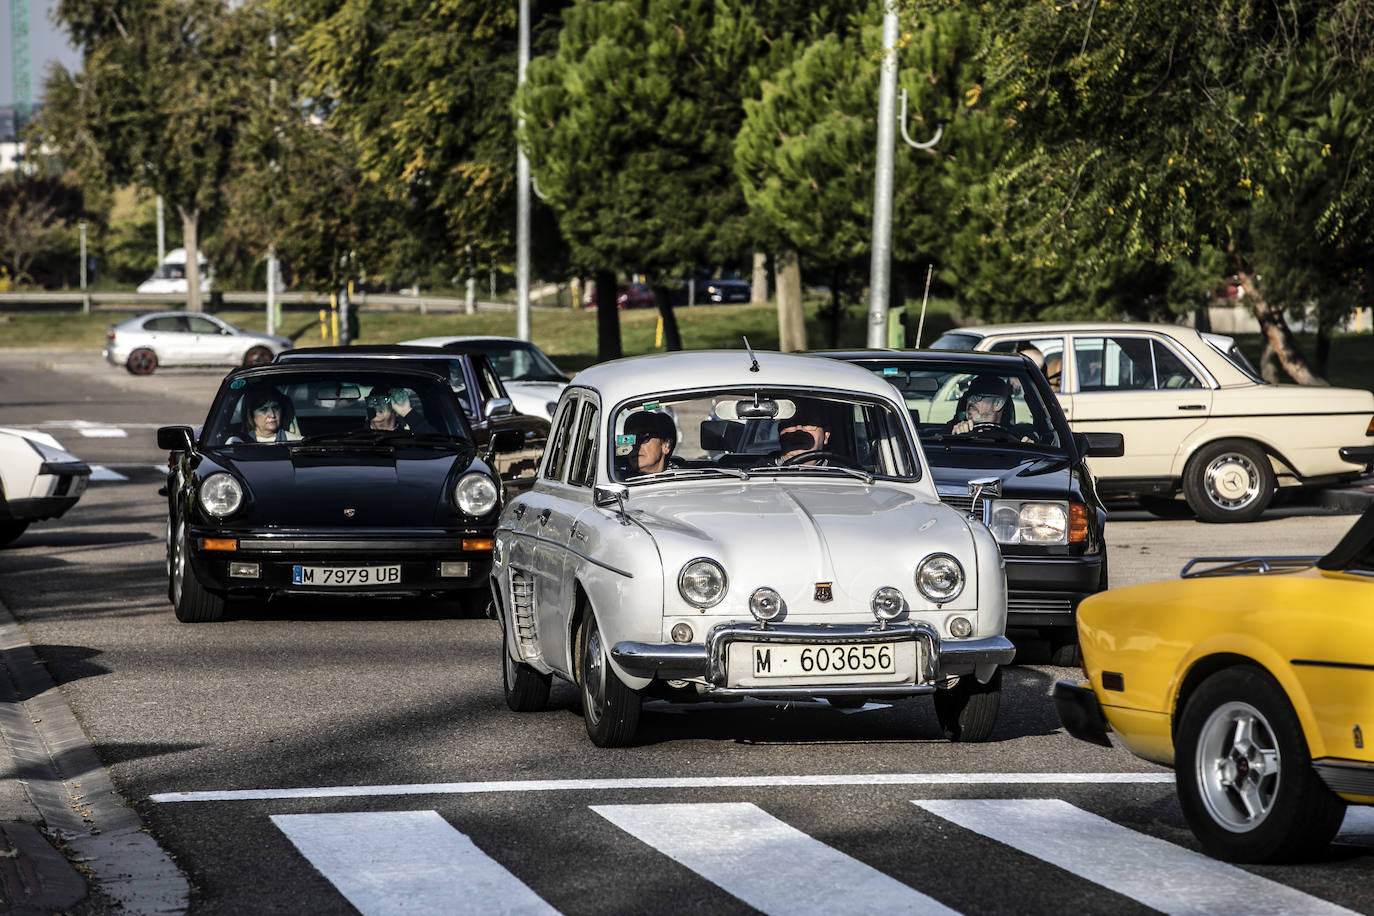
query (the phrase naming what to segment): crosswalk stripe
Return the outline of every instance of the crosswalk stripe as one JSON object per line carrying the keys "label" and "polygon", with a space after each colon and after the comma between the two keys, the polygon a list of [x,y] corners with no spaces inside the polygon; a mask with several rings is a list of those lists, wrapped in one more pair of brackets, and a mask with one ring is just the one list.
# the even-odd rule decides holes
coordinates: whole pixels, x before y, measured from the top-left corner
{"label": "crosswalk stripe", "polygon": [[1165,913],[1204,916],[1263,916],[1300,913],[1310,916],[1352,913],[1344,908],[1168,842],[1129,829],[1058,799],[966,799],[962,800],[919,800],[912,803],[957,825],[989,837]]}
{"label": "crosswalk stripe", "polygon": [[125,438],[129,435],[125,429],[117,427],[109,427],[81,426],[76,429],[83,437],[92,438]]}
{"label": "crosswalk stripe", "polygon": [[749,803],[683,804],[603,805],[590,806],[602,817],[762,912],[782,916],[832,916],[839,912],[926,914],[952,914],[957,912],[859,861],[799,831]]}
{"label": "crosswalk stripe", "polygon": [[128,477],[104,465],[92,465],[90,479],[92,482],[105,481],[128,481]]}
{"label": "crosswalk stripe", "polygon": [[270,819],[363,916],[392,916],[440,913],[462,916],[495,913],[547,916],[558,912],[434,811],[399,811],[326,814],[273,815]]}

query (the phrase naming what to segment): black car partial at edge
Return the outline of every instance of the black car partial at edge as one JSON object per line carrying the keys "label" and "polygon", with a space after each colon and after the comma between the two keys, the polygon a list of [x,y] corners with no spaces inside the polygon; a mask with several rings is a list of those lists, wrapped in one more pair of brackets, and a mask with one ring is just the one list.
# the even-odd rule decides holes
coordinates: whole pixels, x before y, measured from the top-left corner
{"label": "black car partial at edge", "polygon": [[501,505],[501,484],[487,460],[493,452],[520,446],[516,431],[495,433],[486,456],[481,455],[461,408],[443,375],[384,361],[359,360],[344,365],[273,365],[231,372],[224,380],[200,432],[183,425],[159,428],[158,444],[172,453],[168,477],[167,563],[169,596],[179,621],[198,622],[220,620],[230,599],[262,600],[287,596],[458,598],[470,612],[486,608],[494,532]]}
{"label": "black car partial at edge", "polygon": [[[1009,627],[1034,628],[1049,638],[1053,664],[1077,664],[1076,610],[1081,599],[1108,587],[1108,562],[1103,534],[1107,513],[1087,464],[1088,457],[1120,455],[1123,437],[1116,433],[1074,434],[1041,371],[1027,357],[948,351],[853,350],[813,354],[855,363],[885,378],[901,391],[918,431],[942,501],[966,510],[970,507],[969,481],[987,480],[981,507],[982,517],[997,540],[1006,564]],[[975,411],[1000,401],[1000,414],[994,419]]]}

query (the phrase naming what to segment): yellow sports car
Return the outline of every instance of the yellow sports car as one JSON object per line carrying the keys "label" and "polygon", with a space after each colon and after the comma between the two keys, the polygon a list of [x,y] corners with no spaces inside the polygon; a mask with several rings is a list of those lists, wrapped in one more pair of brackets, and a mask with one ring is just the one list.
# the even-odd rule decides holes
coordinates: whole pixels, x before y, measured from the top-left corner
{"label": "yellow sports car", "polygon": [[1060,681],[1052,691],[1061,722],[1074,737],[1109,746],[1107,726],[1128,749],[1140,757],[1174,767],[1182,811],[1204,849],[1215,857],[1240,862],[1292,861],[1320,853],[1338,831],[1348,804],[1374,804],[1374,743],[1367,747],[1362,726],[1369,723],[1374,741],[1374,509],[1369,508],[1333,550],[1323,557],[1209,557],[1190,561],[1178,580],[1115,589],[1089,597],[1079,606],[1078,625],[1087,686]]}

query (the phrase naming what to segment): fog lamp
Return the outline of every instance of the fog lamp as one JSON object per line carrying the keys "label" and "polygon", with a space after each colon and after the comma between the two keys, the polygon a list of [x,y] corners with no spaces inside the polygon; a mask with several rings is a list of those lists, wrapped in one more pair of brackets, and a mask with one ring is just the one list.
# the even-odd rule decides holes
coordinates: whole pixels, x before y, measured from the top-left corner
{"label": "fog lamp", "polygon": [[692,627],[686,623],[676,623],[671,630],[671,637],[675,643],[683,644],[691,642],[694,635]]}
{"label": "fog lamp", "polygon": [[964,638],[970,636],[974,630],[971,623],[967,618],[961,617],[955,617],[950,620],[948,625],[950,634],[957,638]]}
{"label": "fog lamp", "polygon": [[465,561],[441,561],[439,565],[439,571],[440,577],[451,578],[465,578],[469,576],[469,564]]}
{"label": "fog lamp", "polygon": [[260,577],[260,566],[258,563],[236,562],[231,562],[229,566],[229,576],[235,578],[256,579]]}
{"label": "fog lamp", "polygon": [[905,600],[899,589],[890,586],[880,588],[875,592],[871,600],[871,609],[877,619],[884,622],[896,619],[905,610]]}
{"label": "fog lamp", "polygon": [[749,600],[749,608],[754,617],[761,622],[767,622],[775,619],[782,614],[783,604],[780,594],[774,589],[767,587],[760,587],[751,594]]}

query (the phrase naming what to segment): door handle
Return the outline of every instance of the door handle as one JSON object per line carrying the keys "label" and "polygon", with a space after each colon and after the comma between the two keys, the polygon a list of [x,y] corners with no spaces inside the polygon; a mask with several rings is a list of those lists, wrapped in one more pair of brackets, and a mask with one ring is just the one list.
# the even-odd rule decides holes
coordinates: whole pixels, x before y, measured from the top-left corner
{"label": "door handle", "polygon": [[526,510],[526,504],[518,504],[513,511],[514,516],[518,520],[522,518]]}
{"label": "door handle", "polygon": [[1179,410],[1195,411],[1204,410],[1206,405],[1199,404],[1189,404],[1185,405],[1178,405]]}
{"label": "door handle", "polygon": [[541,526],[547,524],[551,514],[551,510],[546,508],[546,509],[542,511],[538,517],[538,521]]}

